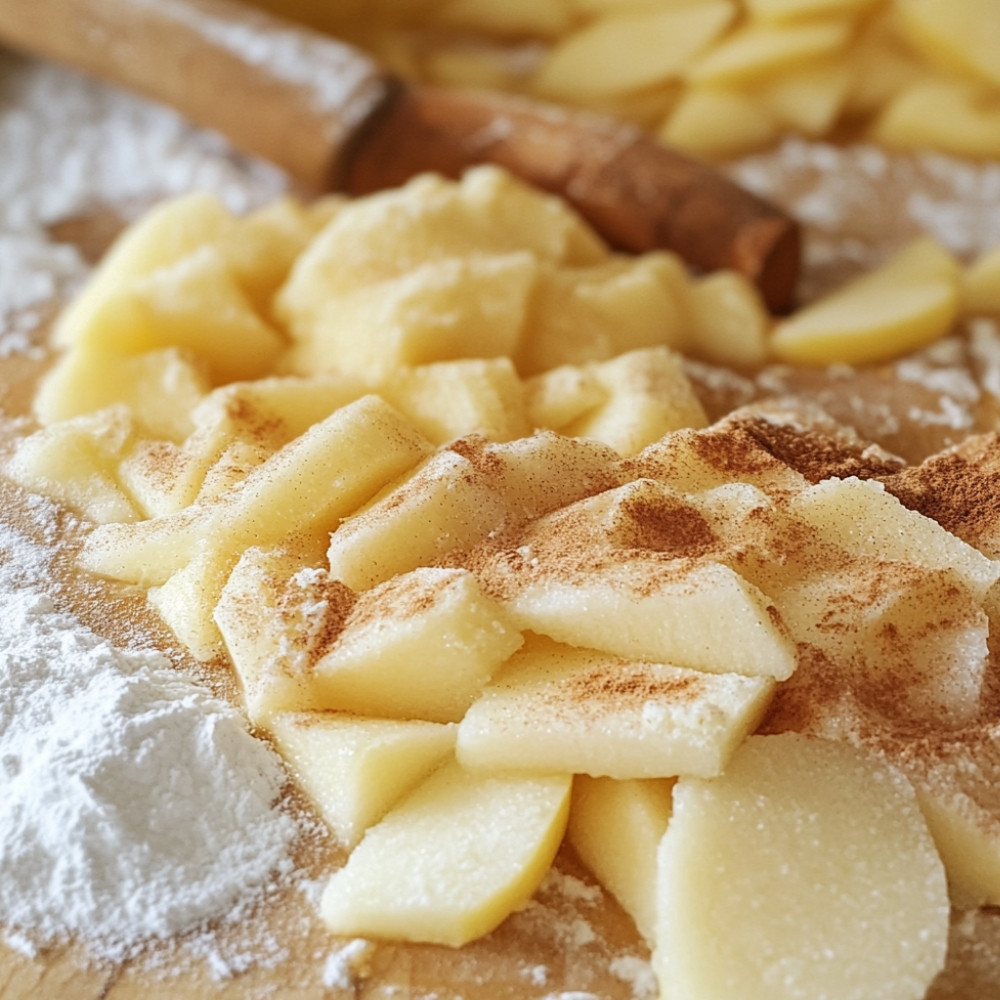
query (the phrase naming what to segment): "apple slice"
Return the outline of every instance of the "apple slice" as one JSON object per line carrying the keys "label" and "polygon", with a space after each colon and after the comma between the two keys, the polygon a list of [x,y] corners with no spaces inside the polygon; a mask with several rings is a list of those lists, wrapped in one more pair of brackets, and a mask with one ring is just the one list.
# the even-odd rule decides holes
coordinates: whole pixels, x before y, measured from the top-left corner
{"label": "apple slice", "polygon": [[963,276],[963,312],[967,315],[992,314],[1000,316],[1000,244],[978,257],[967,267]]}
{"label": "apple slice", "polygon": [[676,79],[696,57],[716,40],[734,18],[736,12],[732,0],[705,0],[696,4],[683,4],[600,17],[576,32],[568,35],[554,47],[535,81],[535,88],[540,95],[561,100],[583,102],[596,97],[639,90]]}
{"label": "apple slice", "polygon": [[819,539],[838,545],[853,555],[898,561],[932,569],[952,569],[980,602],[1000,577],[1000,561],[992,560],[921,513],[908,509],[878,481],[850,477],[845,479],[832,478],[811,486],[788,500],[787,510],[806,523]]}
{"label": "apple slice", "polygon": [[[464,435],[478,433],[493,441],[506,441],[529,435],[533,426],[526,417],[522,382],[508,357],[465,359],[397,369],[378,389],[379,394],[398,409],[435,445],[442,445]],[[448,406],[440,405],[443,398],[448,400]]]}
{"label": "apple slice", "polygon": [[690,341],[691,352],[712,362],[738,368],[753,368],[763,363],[767,355],[767,337],[772,321],[760,291],[747,277],[737,271],[721,270],[699,279],[692,284],[688,303],[692,326]]}
{"label": "apple slice", "polygon": [[328,554],[331,573],[354,589],[362,590],[386,582],[396,575],[433,563],[453,549],[478,543],[492,528],[503,523],[507,512],[495,484],[479,472],[467,458],[448,448],[434,454],[393,487],[343,521],[331,537]]}
{"label": "apple slice", "polygon": [[371,825],[380,820],[402,796],[414,787],[450,754],[455,740],[455,726],[427,722],[365,718],[334,712],[277,713],[266,724],[279,752],[288,763],[297,782],[314,804],[340,844],[352,849]]}
{"label": "apple slice", "polygon": [[66,347],[88,340],[94,332],[94,325],[107,300],[136,279],[169,267],[203,247],[217,243],[236,225],[236,220],[217,197],[201,192],[196,192],[164,202],[147,213],[119,236],[105,256],[81,293],[60,315],[54,331],[55,345]]}
{"label": "apple slice", "polygon": [[400,275],[329,297],[309,324],[295,327],[293,344],[284,362],[289,371],[305,374],[334,370],[346,371],[373,378],[386,378],[400,368],[467,357],[497,357],[513,354],[522,335],[529,302],[538,277],[539,263],[529,252],[520,252],[430,260]]}
{"label": "apple slice", "polygon": [[777,611],[763,593],[720,562],[657,558],[661,553],[626,550],[601,555],[593,564],[568,557],[555,566],[535,567],[530,547],[502,553],[485,572],[488,587],[503,595],[515,625],[572,645],[601,650],[618,656],[673,664],[716,673],[737,673],[786,679],[795,671],[795,649],[778,618]]}
{"label": "apple slice", "polygon": [[276,452],[234,488],[214,502],[193,505],[175,514],[127,525],[103,525],[89,536],[80,563],[91,572],[145,585],[160,584],[190,561],[200,545],[230,552],[232,566],[249,546],[276,544],[292,532],[329,531],[392,480],[421,461],[431,446],[397,411],[375,395],[366,395],[339,409]]}
{"label": "apple slice", "polygon": [[892,149],[917,150],[931,148],[963,158],[988,160],[1000,158],[1000,111],[994,94],[987,85],[944,76],[922,75],[912,80],[888,101],[870,128],[870,137],[874,142]]}
{"label": "apple slice", "polygon": [[631,916],[644,939],[652,946],[656,932],[658,850],[670,817],[673,779],[644,779],[618,780],[577,775],[574,780],[567,834],[567,839],[582,861]]}
{"label": "apple slice", "polygon": [[738,89],[774,77],[791,69],[804,66],[843,50],[851,35],[852,26],[848,17],[807,20],[800,23],[750,22],[737,29],[712,48],[689,69],[686,79],[697,85]]}
{"label": "apple slice", "polygon": [[180,443],[193,431],[192,412],[209,388],[202,369],[189,356],[174,348],[133,355],[121,355],[79,348],[64,354],[41,381],[32,407],[41,424],[46,425],[118,404],[126,404],[141,430],[156,439]]}
{"label": "apple slice", "polygon": [[665,143],[706,159],[721,160],[767,147],[779,137],[781,126],[775,115],[759,101],[745,93],[740,86],[694,85],[686,88],[672,107],[658,130],[658,137]]}
{"label": "apple slice", "polygon": [[367,833],[342,869],[332,875],[322,897],[321,914],[332,933],[402,941],[419,941],[459,947],[490,932],[531,896],[548,870],[566,828],[571,786],[571,776],[471,775],[452,762],[442,766]]}
{"label": "apple slice", "polygon": [[206,245],[175,262],[110,289],[94,308],[91,324],[76,335],[74,345],[111,353],[139,353],[146,350],[173,346],[190,351],[204,364],[214,384],[259,377],[270,371],[286,345],[282,335],[260,317],[232,274],[221,252],[213,245]]}
{"label": "apple slice", "polygon": [[4,470],[12,480],[27,489],[44,494],[90,520],[109,528],[133,528],[141,516],[118,475],[118,465],[135,445],[135,427],[128,408],[120,404],[96,412],[70,418],[50,425],[23,439]]}
{"label": "apple slice", "polygon": [[708,421],[704,410],[683,370],[683,357],[663,346],[631,351],[604,362],[594,363],[589,366],[606,395],[599,405],[560,429],[560,433],[604,442],[624,456],[635,454],[647,445],[660,439],[667,433],[685,427],[704,427]]}
{"label": "apple slice", "polygon": [[567,772],[619,778],[655,778],[689,774],[708,777],[719,773],[742,739],[761,722],[775,684],[770,678],[708,673],[657,663],[638,662],[536,638],[512,657],[503,670],[465,714],[458,728],[457,757],[464,767],[475,769]]}
{"label": "apple slice", "polygon": [[904,750],[898,762],[913,783],[920,805],[946,869],[952,903],[962,909],[1000,905],[1000,827],[997,822],[997,790],[1000,786],[1000,731],[994,726],[971,728],[946,740],[935,740],[918,754]]}
{"label": "apple slice", "polygon": [[788,363],[819,365],[841,362],[855,365],[886,360],[931,343],[947,333],[957,316],[960,304],[959,285],[960,267],[955,258],[928,238],[919,238],[883,265],[793,314],[775,326],[770,345],[775,358]]}
{"label": "apple slice", "polygon": [[673,813],[659,851],[659,921],[654,961],[663,996],[700,1000],[739,996],[743,1000],[813,1000],[817,997],[907,999],[922,997],[944,963],[948,935],[949,905],[943,868],[909,782],[898,772],[850,746],[787,734],[748,738],[720,779],[680,779],[673,790]]}
{"label": "apple slice", "polygon": [[361,595],[327,652],[315,664],[307,682],[309,705],[371,715],[456,723],[481,692],[495,670],[517,650],[524,640],[497,602],[483,593],[474,575],[466,570],[422,567],[396,577]]}
{"label": "apple slice", "polygon": [[789,21],[834,15],[853,15],[861,13],[881,2],[881,0],[746,0],[747,11],[754,17],[762,20]]}
{"label": "apple slice", "polygon": [[908,0],[894,6],[901,33],[913,46],[946,70],[973,77],[994,86],[1000,86],[1000,8],[994,0]]}

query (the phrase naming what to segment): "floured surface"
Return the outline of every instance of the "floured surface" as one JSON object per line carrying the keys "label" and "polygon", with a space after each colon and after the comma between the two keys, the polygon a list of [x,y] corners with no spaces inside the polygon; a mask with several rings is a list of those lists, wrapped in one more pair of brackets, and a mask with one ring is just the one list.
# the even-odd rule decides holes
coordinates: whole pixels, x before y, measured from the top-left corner
{"label": "floured surface", "polygon": [[[445,996],[515,998],[558,996],[567,992],[608,998],[653,996],[647,955],[625,916],[566,853],[534,901],[486,939],[459,952],[426,946],[378,946],[371,954],[328,937],[301,889],[279,889],[235,929],[209,928],[114,970],[88,967],[79,948],[35,951],[28,939],[12,933],[0,964],[0,997],[198,997]],[[0,121],[0,152],[8,163],[18,145],[36,150],[23,170],[6,173],[5,202],[13,207],[0,224],[17,279],[0,287],[6,319],[0,345],[0,386],[6,416],[24,412],[32,378],[43,363],[43,322],[52,299],[70,290],[116,225],[109,201],[129,216],[133,205],[195,185],[220,190],[235,207],[260,202],[281,188],[281,180],[268,170],[237,159],[215,140],[184,129],[171,115],[114,95],[65,74],[6,59],[0,68],[15,105]],[[815,287],[878,258],[907,234],[910,217],[965,253],[1000,242],[994,167],[971,172],[936,159],[918,169],[906,161],[882,166],[881,153],[813,153],[794,143],[770,158],[756,158],[739,169],[744,180],[798,210],[810,226],[810,275]],[[759,397],[803,390],[889,448],[914,460],[978,429],[995,428],[997,371],[994,339],[974,335],[945,343],[889,372],[796,374],[774,368],[753,381],[692,364],[691,370],[715,412]],[[47,550],[61,537],[54,574],[56,607],[74,611],[89,626],[124,646],[155,642],[181,658],[157,621],[127,595],[72,573],[72,525],[15,490],[3,486],[3,518]],[[932,998],[992,998],[1000,981],[1000,918],[987,913],[956,917],[953,942],[956,970],[943,976]],[[319,874],[324,860],[309,837],[307,832],[297,860],[304,875]],[[100,151],[128,132],[137,146],[103,158]],[[226,679],[202,666],[197,674],[220,694],[227,694]],[[912,188],[905,200],[881,201],[901,177]],[[977,208],[966,216],[949,207],[955,195]],[[885,205],[885,215],[904,220],[895,230],[870,205]],[[368,964],[371,974],[354,983],[356,971]],[[831,175],[837,178],[833,191],[823,185]]]}

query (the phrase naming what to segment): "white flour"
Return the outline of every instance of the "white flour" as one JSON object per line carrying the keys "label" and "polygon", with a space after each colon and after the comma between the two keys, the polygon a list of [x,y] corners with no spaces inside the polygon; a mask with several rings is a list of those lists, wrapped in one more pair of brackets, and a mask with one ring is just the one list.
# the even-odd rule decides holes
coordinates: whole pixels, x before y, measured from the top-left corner
{"label": "white flour", "polygon": [[0,802],[0,922],[19,933],[20,947],[76,934],[86,937],[101,955],[119,960],[148,938],[165,938],[226,914],[275,876],[290,870],[289,848],[296,834],[295,822],[276,807],[284,779],[281,763],[267,747],[248,734],[237,712],[179,673],[158,653],[117,649],[59,612],[24,571],[41,558],[10,528],[0,533],[0,691],[17,694],[0,700],[0,767],[5,787]]}

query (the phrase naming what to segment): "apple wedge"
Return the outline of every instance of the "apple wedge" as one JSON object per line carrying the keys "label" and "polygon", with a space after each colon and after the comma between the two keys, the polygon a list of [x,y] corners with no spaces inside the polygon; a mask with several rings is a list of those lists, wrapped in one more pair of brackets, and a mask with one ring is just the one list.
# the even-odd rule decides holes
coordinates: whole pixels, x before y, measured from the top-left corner
{"label": "apple wedge", "polygon": [[599,18],[563,39],[552,51],[535,81],[537,93],[555,99],[581,102],[604,95],[636,91],[675,79],[722,34],[737,13],[731,0],[705,0],[701,3],[669,5],[661,8],[651,6],[647,11],[629,12]]}
{"label": "apple wedge", "polygon": [[807,365],[876,363],[928,345],[948,332],[957,317],[960,305],[960,266],[955,258],[928,238],[919,238],[883,265],[798,311],[774,327],[770,342],[773,355],[782,362]]}
{"label": "apple wedge", "polygon": [[808,525],[818,539],[838,545],[853,555],[898,561],[931,569],[951,569],[981,602],[1000,577],[1000,561],[992,560],[923,514],[908,509],[878,481],[851,477],[844,479],[831,478],[807,488],[789,499],[786,509]]}
{"label": "apple wedge", "polygon": [[71,418],[49,425],[23,439],[4,470],[12,480],[27,489],[43,493],[97,524],[113,529],[134,527],[140,516],[118,473],[119,464],[134,446],[136,430],[128,408],[120,404],[94,412]]}
{"label": "apple wedge", "polygon": [[571,645],[596,649],[621,657],[668,663],[718,673],[738,673],[786,680],[795,670],[795,649],[777,615],[777,611],[761,591],[720,562],[657,558],[660,553],[628,550],[607,554],[592,564],[568,556],[556,567],[533,573],[531,548],[526,548],[502,553],[486,571],[487,587],[502,594],[515,625]]}
{"label": "apple wedge", "polygon": [[904,37],[919,51],[946,70],[969,76],[994,86],[1000,85],[1000,65],[997,60],[1000,49],[1000,8],[994,0],[907,0],[895,5],[898,23]]}
{"label": "apple wedge", "polygon": [[831,17],[784,23],[751,20],[729,34],[691,66],[686,75],[688,81],[696,85],[740,89],[796,68],[802,67],[843,50],[851,37],[852,25],[847,17]]}
{"label": "apple wedge", "polygon": [[674,782],[670,779],[644,779],[618,780],[577,775],[574,780],[566,838],[582,861],[631,916],[644,940],[652,946],[656,932],[658,850],[671,814],[671,793]]}
{"label": "apple wedge", "polygon": [[200,546],[230,551],[232,565],[249,546],[276,544],[292,532],[329,531],[387,484],[423,459],[430,445],[392,406],[370,394],[338,409],[271,456],[234,489],[213,502],[192,505],[175,514],[127,525],[103,525],[89,536],[80,563],[91,572],[149,586],[162,583],[191,560]]}
{"label": "apple wedge", "polygon": [[963,312],[967,315],[978,315],[983,314],[1000,316],[1000,244],[977,257],[966,269],[963,278]]}
{"label": "apple wedge", "polygon": [[202,368],[188,355],[174,348],[146,352],[136,355],[120,355],[78,348],[65,353],[50,370],[41,383],[33,403],[34,412],[41,424],[46,425],[120,404],[128,407],[139,428],[156,439],[180,443],[193,431],[192,413],[209,388]]}
{"label": "apple wedge", "polygon": [[99,315],[107,302],[135,280],[170,267],[201,248],[218,243],[236,226],[236,220],[218,198],[201,191],[166,201],[150,211],[120,235],[106,254],[81,293],[60,315],[54,331],[54,343],[62,348],[88,341],[94,332]]}
{"label": "apple wedge", "polygon": [[379,821],[402,796],[412,789],[452,752],[456,727],[427,722],[365,718],[336,712],[296,712],[275,714],[266,726],[298,783],[316,807],[337,840],[344,848],[352,849],[370,826]]}
{"label": "apple wedge", "polygon": [[466,570],[420,567],[362,594],[326,653],[317,660],[307,682],[310,704],[368,715],[429,720],[435,722],[457,722],[481,692],[495,670],[517,650],[524,640],[497,602],[483,593],[474,575]]}
{"label": "apple wedge", "polygon": [[566,772],[618,778],[656,778],[690,774],[706,777],[718,774],[741,741],[762,719],[775,684],[770,678],[710,673],[657,663],[638,662],[536,638],[514,655],[460,721],[456,753],[461,764],[470,769]]}
{"label": "apple wedge", "polygon": [[720,779],[680,779],[673,791],[673,811],[659,855],[659,920],[654,962],[663,996],[702,1000],[739,996],[743,1000],[814,1000],[818,997],[899,1000],[922,997],[944,962],[948,936],[949,907],[944,870],[909,782],[898,772],[850,746],[787,734],[748,738]]}
{"label": "apple wedge", "polygon": [[515,909],[525,903],[541,882],[554,857],[566,828],[572,778],[567,775],[528,777],[521,775],[470,775],[454,763],[446,763],[368,832],[342,869],[332,875],[323,894],[320,911],[329,930],[336,934],[402,941],[419,941],[458,947],[493,930]]}

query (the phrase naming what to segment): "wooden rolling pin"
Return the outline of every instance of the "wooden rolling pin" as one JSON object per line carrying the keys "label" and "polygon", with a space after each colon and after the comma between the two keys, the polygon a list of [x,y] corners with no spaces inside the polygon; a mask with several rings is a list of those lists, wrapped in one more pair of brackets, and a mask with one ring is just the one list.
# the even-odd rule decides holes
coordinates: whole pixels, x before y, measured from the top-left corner
{"label": "wooden rolling pin", "polygon": [[771,309],[780,313],[791,305],[799,272],[800,240],[798,226],[777,208],[749,194],[711,168],[665,148],[640,129],[610,118],[505,95],[410,86],[387,73],[365,54],[331,38],[231,0],[0,0],[0,39],[16,49],[71,65],[172,106],[195,122],[223,133],[235,146],[279,164],[313,191],[336,189],[359,194],[398,184],[421,171],[435,170],[454,177],[472,163],[492,162],[570,201],[613,246],[633,253],[667,247],[701,270],[736,269],[755,281]]}

